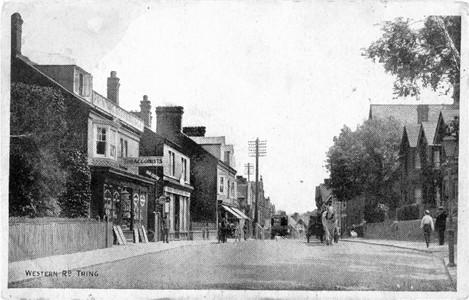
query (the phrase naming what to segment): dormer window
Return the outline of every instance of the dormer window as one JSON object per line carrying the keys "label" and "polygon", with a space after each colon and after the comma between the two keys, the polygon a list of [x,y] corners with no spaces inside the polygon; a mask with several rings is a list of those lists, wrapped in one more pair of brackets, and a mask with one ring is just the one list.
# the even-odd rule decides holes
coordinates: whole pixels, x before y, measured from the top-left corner
{"label": "dormer window", "polygon": [[92,85],[92,77],[91,75],[84,72],[80,69],[75,67],[74,72],[74,93],[83,97],[91,97]]}

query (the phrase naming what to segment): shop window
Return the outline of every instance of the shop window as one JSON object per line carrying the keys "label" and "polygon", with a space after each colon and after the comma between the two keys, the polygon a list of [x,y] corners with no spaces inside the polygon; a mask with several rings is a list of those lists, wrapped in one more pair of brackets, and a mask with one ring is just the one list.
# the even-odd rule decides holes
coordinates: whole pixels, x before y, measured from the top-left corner
{"label": "shop window", "polygon": [[101,155],[106,155],[106,128],[104,127],[97,127],[96,147],[96,154]]}

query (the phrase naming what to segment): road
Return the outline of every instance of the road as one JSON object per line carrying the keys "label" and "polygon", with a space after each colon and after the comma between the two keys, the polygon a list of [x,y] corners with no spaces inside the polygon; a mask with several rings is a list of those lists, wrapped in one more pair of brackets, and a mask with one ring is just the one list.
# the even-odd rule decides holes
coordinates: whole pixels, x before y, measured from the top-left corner
{"label": "road", "polygon": [[10,287],[84,288],[153,289],[213,289],[256,290],[260,289],[279,290],[353,290],[357,291],[374,290],[405,291],[451,291],[452,287],[442,262],[430,254],[390,247],[347,242],[342,241],[332,246],[326,246],[316,241],[307,243],[303,240],[266,240],[196,246],[187,246],[145,255],[83,269],[81,274],[75,270],[72,277],[47,278],[43,277],[17,283]]}

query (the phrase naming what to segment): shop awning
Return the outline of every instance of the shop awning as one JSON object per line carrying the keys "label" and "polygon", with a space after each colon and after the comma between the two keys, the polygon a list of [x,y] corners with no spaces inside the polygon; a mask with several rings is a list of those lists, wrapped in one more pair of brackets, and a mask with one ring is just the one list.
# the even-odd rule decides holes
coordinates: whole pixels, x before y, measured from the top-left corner
{"label": "shop awning", "polygon": [[222,205],[222,206],[225,210],[229,212],[238,219],[242,219],[243,217],[236,213],[233,208],[230,207],[225,205]]}
{"label": "shop awning", "polygon": [[243,212],[242,213],[239,209],[235,208],[230,208],[233,210],[238,214],[244,219],[250,220],[249,219]]}

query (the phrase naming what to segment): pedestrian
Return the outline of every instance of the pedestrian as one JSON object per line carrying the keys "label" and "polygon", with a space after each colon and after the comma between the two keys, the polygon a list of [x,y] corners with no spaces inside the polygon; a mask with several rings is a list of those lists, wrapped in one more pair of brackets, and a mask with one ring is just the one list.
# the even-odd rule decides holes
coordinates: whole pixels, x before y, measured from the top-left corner
{"label": "pedestrian", "polygon": [[434,226],[432,216],[431,218],[430,213],[428,209],[427,211],[426,209],[425,214],[421,221],[421,226],[419,227],[423,228],[425,240],[428,249],[430,243],[430,239],[431,233],[434,229]]}
{"label": "pedestrian", "polygon": [[220,227],[220,235],[221,241],[222,243],[226,243],[226,237],[228,228],[227,228],[228,226],[227,222],[225,218],[222,218],[222,219]]}
{"label": "pedestrian", "polygon": [[446,212],[442,206],[441,205],[438,209],[438,214],[436,218],[435,225],[436,228],[438,232],[439,241],[439,245],[444,245],[444,237],[446,226],[447,213]]}
{"label": "pedestrian", "polygon": [[245,242],[247,239],[248,228],[247,221],[244,225],[243,229],[244,237]]}
{"label": "pedestrian", "polygon": [[164,215],[163,224],[163,243],[169,243],[169,235],[170,221],[167,215],[167,214]]}

